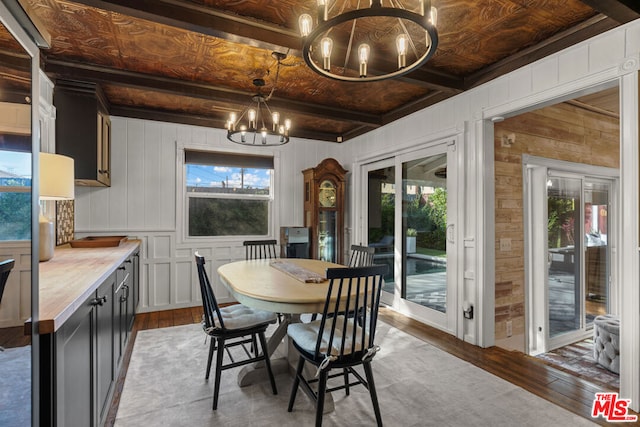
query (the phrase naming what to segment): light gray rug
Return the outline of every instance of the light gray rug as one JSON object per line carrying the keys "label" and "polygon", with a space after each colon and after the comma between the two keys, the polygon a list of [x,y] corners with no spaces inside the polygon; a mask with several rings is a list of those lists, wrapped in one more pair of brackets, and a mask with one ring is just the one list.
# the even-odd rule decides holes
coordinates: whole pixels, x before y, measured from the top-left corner
{"label": "light gray rug", "polygon": [[[199,324],[138,332],[115,423],[116,427],[148,425],[183,426],[219,425],[224,426],[301,426],[314,425],[314,408],[308,398],[300,389],[293,413],[286,412],[292,379],[287,373],[276,376],[279,395],[273,396],[267,379],[259,384],[241,388],[236,383],[238,369],[223,371],[218,411],[211,411],[213,383],[204,381],[208,346]],[[376,338],[381,348],[373,362],[374,373],[384,424],[390,426],[504,426],[593,425],[590,421],[569,412],[518,387],[386,324],[380,322]],[[368,391],[363,386],[355,386],[347,397],[342,390],[334,393],[336,411],[324,415],[324,426],[365,426],[376,425]]]}
{"label": "light gray rug", "polygon": [[31,346],[24,346],[15,348],[8,348],[4,351],[0,353],[0,426],[25,427],[31,425]]}

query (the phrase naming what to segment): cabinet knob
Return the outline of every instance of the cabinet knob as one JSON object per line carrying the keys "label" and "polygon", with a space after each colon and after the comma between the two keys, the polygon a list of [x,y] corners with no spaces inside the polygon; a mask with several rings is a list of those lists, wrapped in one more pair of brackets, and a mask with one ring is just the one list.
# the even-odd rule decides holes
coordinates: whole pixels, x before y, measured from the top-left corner
{"label": "cabinet knob", "polygon": [[102,297],[93,298],[90,302],[91,305],[96,306],[102,306],[106,301],[107,303],[107,298],[106,296],[102,296]]}

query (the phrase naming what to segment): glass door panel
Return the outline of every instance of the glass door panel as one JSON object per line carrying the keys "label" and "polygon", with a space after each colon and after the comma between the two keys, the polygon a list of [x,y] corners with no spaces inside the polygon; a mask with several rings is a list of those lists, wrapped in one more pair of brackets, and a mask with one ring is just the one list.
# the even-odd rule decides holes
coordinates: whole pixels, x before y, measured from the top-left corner
{"label": "glass door panel", "polygon": [[556,177],[550,177],[547,183],[548,247],[549,272],[548,277],[548,294],[549,337],[553,338],[559,335],[579,330],[581,326],[582,299],[581,280],[581,267],[580,256],[583,246],[581,221],[582,191],[582,180],[578,178]]}
{"label": "glass door panel", "polygon": [[443,153],[402,163],[402,181],[403,185],[402,204],[402,247],[403,295],[404,299],[443,313],[447,311],[447,198],[447,154]]}
{"label": "glass door panel", "polygon": [[385,280],[383,291],[393,295],[395,285],[394,276],[395,272],[394,265],[395,206],[396,191],[395,186],[395,166],[388,166],[367,171],[367,206],[368,216],[367,220],[368,228],[367,232],[368,246],[375,248],[374,260],[375,264],[387,264],[390,268],[384,278]]}
{"label": "glass door panel", "polygon": [[610,202],[610,182],[594,182],[587,180],[585,184],[584,210],[585,220],[585,274],[586,282],[585,303],[586,325],[591,326],[595,317],[602,314],[606,314],[609,299],[610,255],[610,247],[608,243],[609,218],[608,209]]}
{"label": "glass door panel", "polygon": [[327,210],[319,209],[318,234],[318,251],[319,259],[328,262],[336,262],[336,251],[337,223],[336,219],[337,212],[334,210]]}

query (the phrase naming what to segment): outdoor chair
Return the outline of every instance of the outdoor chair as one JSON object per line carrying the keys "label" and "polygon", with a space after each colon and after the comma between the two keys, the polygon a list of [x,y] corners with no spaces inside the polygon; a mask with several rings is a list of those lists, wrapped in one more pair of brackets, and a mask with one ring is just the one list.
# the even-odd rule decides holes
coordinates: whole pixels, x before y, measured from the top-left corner
{"label": "outdoor chair", "polygon": [[[213,355],[217,351],[214,389],[212,410],[217,408],[221,375],[221,371],[263,360],[266,366],[273,393],[278,394],[268,354],[265,333],[268,325],[276,322],[276,313],[255,309],[239,304],[223,307],[219,307],[204,266],[205,262],[204,257],[195,252],[195,257],[200,285],[204,312],[202,324],[205,333],[211,337],[205,380],[209,378]],[[247,358],[235,361],[229,349],[241,345]],[[226,349],[231,362],[224,365],[224,353]],[[253,354],[246,349],[245,344],[252,344],[254,350]],[[259,354],[256,343],[259,339],[262,350]]]}
{"label": "outdoor chair", "polygon": [[[290,413],[293,409],[298,388],[302,388],[316,404],[316,426],[321,426],[325,396],[326,393],[344,389],[348,396],[351,386],[362,384],[369,390],[377,424],[381,426],[382,422],[371,365],[372,360],[379,348],[375,344],[375,335],[379,304],[384,275],[388,268],[385,264],[365,267],[327,269],[328,290],[321,319],[307,323],[296,323],[288,326],[288,334],[300,355],[292,388],[288,408]],[[302,373],[307,361],[316,367],[316,378],[306,379]],[[328,387],[328,379],[341,376],[344,380],[339,386]],[[364,376],[353,368],[362,364]],[[358,316],[344,316],[350,312],[360,313]],[[331,369],[339,369],[339,373],[330,375]],[[317,392],[310,386],[317,382]],[[352,375],[355,381],[350,383]]]}

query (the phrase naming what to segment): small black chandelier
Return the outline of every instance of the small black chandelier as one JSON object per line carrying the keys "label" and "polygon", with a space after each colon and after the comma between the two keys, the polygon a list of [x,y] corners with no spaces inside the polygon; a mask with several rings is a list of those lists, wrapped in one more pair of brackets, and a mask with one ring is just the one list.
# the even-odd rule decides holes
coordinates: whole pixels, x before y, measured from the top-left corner
{"label": "small black chandelier", "polygon": [[251,100],[239,116],[235,112],[231,113],[226,123],[227,133],[227,139],[238,144],[254,146],[274,146],[289,143],[289,131],[291,127],[291,120],[287,118],[281,121],[280,114],[271,110],[267,103],[271,99],[277,84],[281,62],[286,58],[286,54],[273,51],[272,56],[277,62],[276,74],[272,88],[268,95],[264,95],[261,91],[266,81],[261,78],[254,79],[253,84],[257,89],[257,93],[251,97]]}
{"label": "small black chandelier", "polygon": [[[319,74],[336,80],[352,82],[373,82],[402,76],[421,66],[429,60],[435,52],[438,44],[438,36],[436,28],[437,10],[431,6],[431,0],[387,0],[383,6],[383,0],[317,0],[318,10],[316,22],[309,14],[304,14],[299,17],[300,30],[303,40],[303,57],[310,68]],[[337,61],[332,62],[332,58],[344,58],[344,62],[337,65]],[[369,7],[361,6],[365,2],[369,3]]]}

